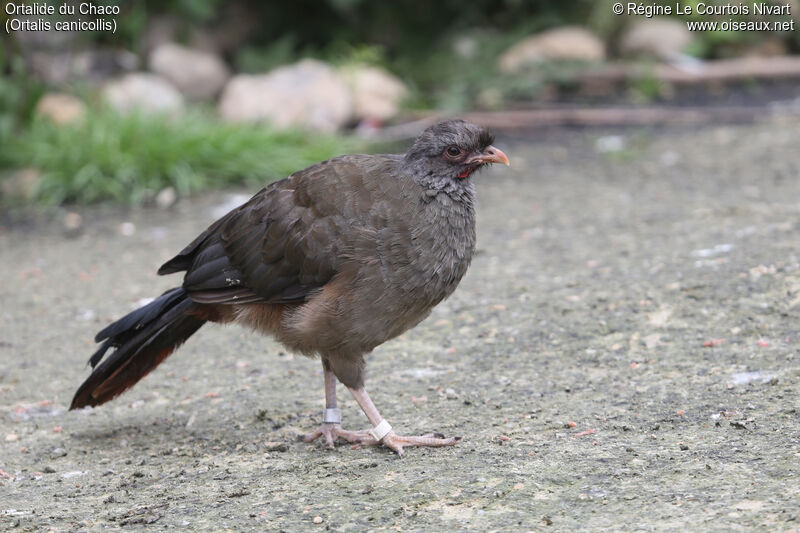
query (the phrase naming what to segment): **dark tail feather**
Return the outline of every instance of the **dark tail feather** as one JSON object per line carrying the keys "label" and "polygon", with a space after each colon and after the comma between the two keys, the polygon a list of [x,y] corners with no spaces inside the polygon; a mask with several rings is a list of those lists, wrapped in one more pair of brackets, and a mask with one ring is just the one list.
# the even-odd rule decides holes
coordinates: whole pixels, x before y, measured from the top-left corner
{"label": "dark tail feather", "polygon": [[[100,405],[112,399],[131,387],[151,371],[204,324],[205,320],[191,313],[199,306],[190,300],[182,287],[168,291],[152,302],[130,313],[102,330],[94,339],[99,342],[104,341],[98,351],[88,361],[95,370],[80,387],[74,396],[70,409]],[[101,362],[106,352],[112,347],[116,349]]]}

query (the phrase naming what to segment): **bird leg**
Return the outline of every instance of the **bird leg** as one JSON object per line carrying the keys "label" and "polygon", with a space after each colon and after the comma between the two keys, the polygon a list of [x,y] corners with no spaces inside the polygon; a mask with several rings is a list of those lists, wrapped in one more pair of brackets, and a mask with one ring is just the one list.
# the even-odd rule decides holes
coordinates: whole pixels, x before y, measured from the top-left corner
{"label": "bird leg", "polygon": [[380,414],[363,386],[359,388],[349,388],[351,393],[373,426],[373,428],[364,432],[356,432],[362,434],[367,432],[367,437],[357,441],[361,444],[370,445],[383,445],[395,451],[401,457],[405,446],[422,446],[437,447],[454,445],[461,440],[461,437],[446,438],[440,433],[433,433],[420,436],[399,436],[395,434],[390,425]]}
{"label": "bird leg", "polygon": [[317,430],[303,437],[304,442],[311,442],[324,435],[327,448],[333,448],[335,440],[340,437],[351,443],[367,445],[383,445],[395,451],[398,455],[402,456],[404,446],[424,446],[437,447],[455,445],[462,437],[445,438],[441,433],[432,433],[420,436],[399,436],[395,434],[390,425],[380,414],[363,386],[358,389],[347,387],[373,426],[372,430],[350,431],[341,428],[341,410],[337,408],[336,389],[337,378],[323,360],[325,386],[326,408],[323,414],[323,422]]}
{"label": "bird leg", "polygon": [[323,362],[325,386],[326,407],[323,413],[323,422],[317,430],[303,437],[304,442],[311,442],[320,437],[324,436],[327,448],[333,448],[335,441],[339,436],[352,443],[356,443],[371,437],[367,431],[349,431],[341,429],[341,410],[337,407],[336,390],[337,379],[324,360]]}

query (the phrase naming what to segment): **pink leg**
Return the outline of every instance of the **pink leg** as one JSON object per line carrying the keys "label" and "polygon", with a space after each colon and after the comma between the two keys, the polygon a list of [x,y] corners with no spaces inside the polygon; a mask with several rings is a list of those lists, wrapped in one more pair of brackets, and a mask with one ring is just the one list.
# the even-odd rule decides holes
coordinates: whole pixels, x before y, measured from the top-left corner
{"label": "pink leg", "polygon": [[[373,430],[366,432],[368,436],[358,442],[368,445],[383,445],[395,451],[401,457],[405,446],[422,446],[437,447],[454,445],[460,441],[461,437],[444,438],[443,434],[428,434],[421,436],[398,436],[385,421],[375,406],[364,387],[357,389],[349,389],[351,393],[373,426]],[[365,432],[357,432],[363,434]]]}
{"label": "pink leg", "polygon": [[352,443],[356,443],[371,437],[367,431],[351,431],[343,430],[340,425],[341,421],[341,412],[337,409],[336,389],[337,379],[331,370],[326,368],[323,362],[325,386],[326,408],[325,414],[323,422],[317,430],[303,437],[304,442],[311,442],[324,435],[327,449],[333,448],[335,440],[340,437]]}
{"label": "pink leg", "polygon": [[371,430],[352,431],[344,430],[340,427],[341,415],[337,407],[336,392],[337,377],[323,363],[324,371],[326,403],[326,409],[323,423],[317,430],[303,437],[304,442],[311,442],[324,435],[327,448],[333,448],[335,440],[340,437],[351,443],[386,446],[402,456],[404,446],[422,446],[437,447],[454,445],[460,441],[461,437],[445,438],[442,434],[434,433],[418,436],[397,436],[378,411],[364,387],[356,389],[349,388],[351,393],[373,426]]}

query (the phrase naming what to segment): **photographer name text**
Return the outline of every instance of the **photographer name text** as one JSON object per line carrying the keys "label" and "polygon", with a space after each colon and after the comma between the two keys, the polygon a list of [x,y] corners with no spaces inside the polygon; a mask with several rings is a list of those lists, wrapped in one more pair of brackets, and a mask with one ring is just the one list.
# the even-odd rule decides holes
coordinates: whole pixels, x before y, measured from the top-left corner
{"label": "photographer name text", "polygon": [[[624,9],[624,14],[650,17],[668,15],[753,15],[774,16],[791,15],[791,3],[775,4],[767,2],[739,3],[706,3],[700,2],[695,5],[687,5],[677,2],[673,5],[667,4],[627,2]],[[623,3],[618,3],[614,5],[616,14],[623,14],[619,7]]]}

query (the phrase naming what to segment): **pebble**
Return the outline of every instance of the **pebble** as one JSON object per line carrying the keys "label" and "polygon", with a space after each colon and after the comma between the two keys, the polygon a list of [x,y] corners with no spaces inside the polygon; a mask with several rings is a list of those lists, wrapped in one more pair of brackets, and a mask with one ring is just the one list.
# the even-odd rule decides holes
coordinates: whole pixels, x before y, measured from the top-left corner
{"label": "pebble", "polygon": [[607,136],[604,136],[597,139],[595,144],[595,148],[598,153],[609,153],[618,152],[624,149],[626,143],[624,137],[616,135],[611,135]]}
{"label": "pebble", "polygon": [[82,228],[82,217],[80,214],[73,212],[68,212],[63,219],[63,228],[65,237],[70,238],[74,238],[80,235]]}
{"label": "pebble", "polygon": [[270,441],[262,443],[266,451],[273,451],[284,452],[288,451],[288,447],[285,443],[277,441]]}
{"label": "pebble", "polygon": [[7,436],[6,434],[5,440],[8,442],[16,442],[18,439],[19,438],[17,434],[8,434]]}
{"label": "pebble", "polygon": [[126,236],[130,236],[134,235],[136,231],[136,227],[133,223],[129,222],[122,222],[118,227],[118,231],[121,235]]}
{"label": "pebble", "polygon": [[67,455],[67,451],[63,448],[58,447],[53,449],[52,449],[50,453],[50,457],[54,459],[57,458],[63,457]]}
{"label": "pebble", "polygon": [[170,208],[176,203],[177,199],[177,195],[176,190],[172,187],[166,187],[157,194],[155,198],[155,202],[158,208],[166,210]]}

